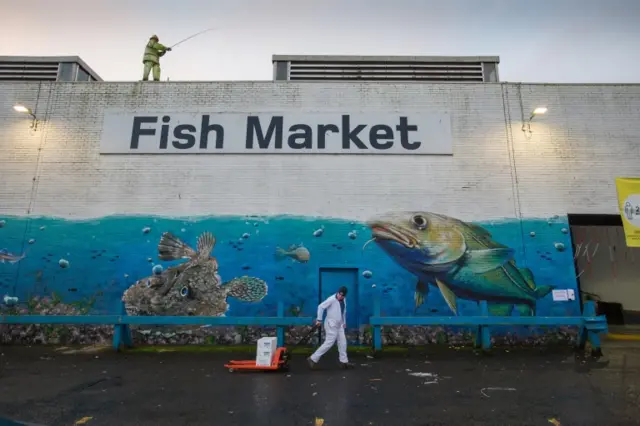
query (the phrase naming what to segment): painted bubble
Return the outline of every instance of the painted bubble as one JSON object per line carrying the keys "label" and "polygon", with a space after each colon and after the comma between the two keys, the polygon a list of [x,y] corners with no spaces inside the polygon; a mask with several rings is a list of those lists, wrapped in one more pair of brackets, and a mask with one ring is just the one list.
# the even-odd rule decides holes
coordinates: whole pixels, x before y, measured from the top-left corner
{"label": "painted bubble", "polygon": [[563,234],[568,234],[568,232],[569,232],[567,228],[562,228],[561,231]]}
{"label": "painted bubble", "polygon": [[356,239],[357,237],[357,232],[355,231],[351,231],[348,233],[348,237],[351,239]]}
{"label": "painted bubble", "polygon": [[152,271],[154,275],[158,275],[162,274],[163,270],[163,269],[162,265],[155,265],[152,269]]}
{"label": "painted bubble", "polygon": [[186,229],[185,228],[181,228],[181,232],[186,232]]}
{"label": "painted bubble", "polygon": [[374,274],[370,271],[369,270],[365,270],[362,274],[363,277],[369,279],[367,278],[371,278],[373,275]]}
{"label": "painted bubble", "polygon": [[19,302],[19,301],[18,297],[13,297],[6,295],[5,295],[3,299],[4,303],[8,306],[13,306]]}
{"label": "painted bubble", "polygon": [[559,251],[561,252],[565,250],[565,245],[562,243],[556,242],[558,243],[554,243],[554,247]]}
{"label": "painted bubble", "polygon": [[530,235],[531,237],[535,237],[536,235],[536,233],[532,231],[531,230]]}
{"label": "painted bubble", "polygon": [[28,244],[33,244],[37,241],[36,240],[32,238],[33,239],[29,239],[28,242]]}
{"label": "painted bubble", "polygon": [[152,263],[153,261],[154,260],[150,257],[148,257],[147,260],[149,263]]}
{"label": "painted bubble", "polygon": [[0,228],[4,227],[6,225],[6,221],[4,220],[0,220]]}
{"label": "painted bubble", "polygon": [[313,232],[313,236],[315,237],[319,237],[323,235],[324,231],[321,227],[320,229],[318,229]]}
{"label": "painted bubble", "polygon": [[70,265],[69,261],[65,259],[61,258],[58,263],[61,268],[65,269],[69,267]]}
{"label": "painted bubble", "polygon": [[149,227],[145,227],[142,229],[142,233],[144,234],[148,234],[151,230],[151,228]]}

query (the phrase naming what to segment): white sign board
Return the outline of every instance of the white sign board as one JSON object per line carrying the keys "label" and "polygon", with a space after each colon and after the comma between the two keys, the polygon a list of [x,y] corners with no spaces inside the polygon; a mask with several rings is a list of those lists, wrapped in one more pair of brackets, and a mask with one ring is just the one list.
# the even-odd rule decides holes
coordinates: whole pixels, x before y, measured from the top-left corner
{"label": "white sign board", "polygon": [[139,113],[105,112],[100,147],[100,154],[253,154],[266,153],[273,154],[366,154],[453,155],[452,144],[451,121],[448,114],[371,112],[351,114],[347,112],[327,113],[313,113],[294,111],[273,113],[159,113],[143,112]]}
{"label": "white sign board", "polygon": [[552,290],[552,296],[554,301],[568,301],[569,299],[568,291],[565,289],[561,289],[555,290],[556,289]]}

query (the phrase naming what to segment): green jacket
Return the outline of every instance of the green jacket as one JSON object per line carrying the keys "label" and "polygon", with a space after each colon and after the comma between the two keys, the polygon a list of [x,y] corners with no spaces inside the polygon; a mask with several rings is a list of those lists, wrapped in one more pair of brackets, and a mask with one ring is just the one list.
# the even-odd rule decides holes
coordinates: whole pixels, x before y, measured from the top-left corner
{"label": "green jacket", "polygon": [[159,65],[159,58],[166,53],[167,47],[150,39],[145,48],[143,59],[143,63],[149,61]]}

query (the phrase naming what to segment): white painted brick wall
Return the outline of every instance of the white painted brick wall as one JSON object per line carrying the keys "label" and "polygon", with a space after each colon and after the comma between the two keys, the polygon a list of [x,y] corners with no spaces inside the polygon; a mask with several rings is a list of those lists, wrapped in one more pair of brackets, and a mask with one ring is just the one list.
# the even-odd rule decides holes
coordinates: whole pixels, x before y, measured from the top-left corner
{"label": "white painted brick wall", "polygon": [[[469,220],[522,216],[537,217],[570,213],[618,213],[614,177],[640,175],[640,85],[407,84],[372,84],[265,82],[179,83],[0,83],[0,214],[22,215],[27,214],[81,218],[117,214],[197,215],[250,214],[276,214],[317,215],[359,219],[390,210],[432,210]],[[251,112],[292,110],[353,112],[384,109],[401,112],[405,108],[452,114],[454,156],[280,155],[163,155],[99,156],[99,145],[104,109],[116,107],[131,111],[193,112],[197,110]],[[11,107],[18,102],[34,108],[41,121],[37,132],[29,131],[29,117],[15,113]],[[531,132],[521,129],[536,106],[547,106],[550,112],[531,121]]]}

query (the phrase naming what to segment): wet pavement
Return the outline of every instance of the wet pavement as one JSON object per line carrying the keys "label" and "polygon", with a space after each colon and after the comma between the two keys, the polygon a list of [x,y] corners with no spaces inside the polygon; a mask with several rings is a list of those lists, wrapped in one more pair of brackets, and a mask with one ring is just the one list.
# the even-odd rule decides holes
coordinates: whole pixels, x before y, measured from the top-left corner
{"label": "wet pavement", "polygon": [[625,342],[608,342],[602,359],[595,360],[576,355],[569,349],[494,350],[492,355],[479,355],[468,349],[445,348],[407,354],[388,354],[375,359],[362,355],[351,356],[358,369],[347,371],[337,369],[337,354],[331,350],[321,362],[319,371],[309,371],[303,355],[294,354],[290,373],[230,373],[222,366],[228,359],[249,358],[249,354],[163,352],[118,354],[111,352],[64,355],[52,348],[0,346],[0,416],[49,426],[83,424],[90,426],[113,425],[279,425],[498,425],[640,425],[640,344]]}

